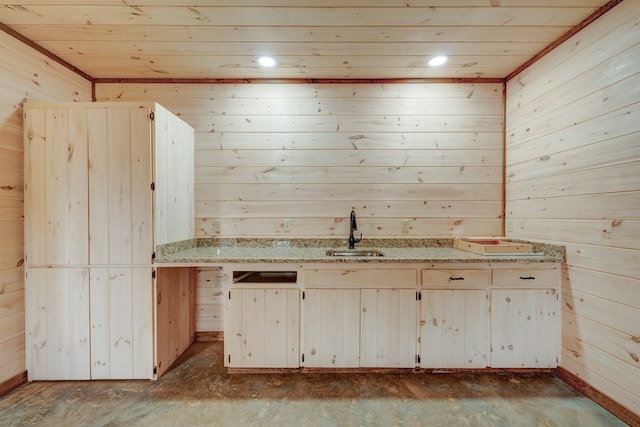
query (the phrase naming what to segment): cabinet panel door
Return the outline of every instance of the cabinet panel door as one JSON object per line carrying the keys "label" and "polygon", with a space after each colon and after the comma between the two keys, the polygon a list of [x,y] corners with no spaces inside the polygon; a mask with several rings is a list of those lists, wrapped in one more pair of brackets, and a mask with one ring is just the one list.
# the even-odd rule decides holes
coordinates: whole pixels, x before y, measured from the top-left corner
{"label": "cabinet panel door", "polygon": [[141,265],[150,264],[153,250],[153,237],[151,175],[151,127],[149,115],[151,110],[147,108],[112,108],[90,108],[88,115],[90,133],[89,142],[89,170],[90,250],[90,261],[92,265]]}
{"label": "cabinet panel door", "polygon": [[493,289],[491,299],[491,367],[511,367],[515,368],[528,367],[545,368],[557,366],[558,344],[558,308],[557,293],[555,289],[533,289],[529,290]]}
{"label": "cabinet panel door", "polygon": [[195,285],[189,268],[177,267],[163,267],[157,268],[156,281],[156,338],[157,376],[162,375],[192,343],[194,339],[194,327],[192,321]]}
{"label": "cabinet panel door", "polygon": [[86,380],[90,378],[89,281],[88,268],[28,268],[26,276],[25,290],[26,316],[26,343],[27,365],[29,380]]}
{"label": "cabinet panel door", "polygon": [[421,367],[430,368],[484,368],[488,366],[489,320],[489,309],[488,290],[423,290],[421,306]]}
{"label": "cabinet panel door", "polygon": [[150,379],[154,377],[153,294],[151,272],[150,268],[91,268],[90,288],[91,292],[91,379]]}
{"label": "cabinet panel door", "polygon": [[25,233],[26,263],[30,266],[42,266],[51,265],[60,266],[75,265],[80,266],[88,264],[88,194],[87,135],[86,112],[82,110],[62,108],[29,108],[26,115],[25,166]]}
{"label": "cabinet panel door", "polygon": [[159,245],[194,238],[194,201],[193,196],[194,174],[194,132],[193,128],[161,106],[156,104],[155,109],[155,181],[156,185],[155,198],[155,245]]}
{"label": "cabinet panel door", "polygon": [[[227,366],[253,368],[283,368],[299,366],[299,291],[291,289],[234,289],[229,292],[225,313],[230,315],[228,326],[225,316],[225,349]],[[227,337],[228,331],[233,336]]]}
{"label": "cabinet panel door", "polygon": [[304,347],[303,351],[304,357],[303,367],[322,367],[353,368],[359,366],[360,318],[360,290],[328,289],[308,289],[305,291],[304,308],[305,320],[303,330]]}
{"label": "cabinet panel door", "polygon": [[361,294],[360,367],[415,367],[417,350],[417,303],[415,290],[395,289],[362,289]]}

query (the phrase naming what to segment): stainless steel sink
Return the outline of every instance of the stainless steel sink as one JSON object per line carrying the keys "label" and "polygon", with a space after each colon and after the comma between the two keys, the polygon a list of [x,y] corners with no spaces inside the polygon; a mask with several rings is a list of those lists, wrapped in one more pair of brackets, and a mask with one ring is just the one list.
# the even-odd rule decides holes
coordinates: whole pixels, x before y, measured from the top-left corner
{"label": "stainless steel sink", "polygon": [[363,249],[362,250],[358,249],[338,250],[331,249],[326,251],[326,256],[339,257],[379,257],[384,256],[383,252],[377,250]]}

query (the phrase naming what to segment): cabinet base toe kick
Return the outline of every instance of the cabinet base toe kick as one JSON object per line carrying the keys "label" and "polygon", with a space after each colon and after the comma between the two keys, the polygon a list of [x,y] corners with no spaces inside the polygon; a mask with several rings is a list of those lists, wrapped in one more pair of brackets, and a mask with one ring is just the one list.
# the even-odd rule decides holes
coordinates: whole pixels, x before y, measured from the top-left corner
{"label": "cabinet base toe kick", "polygon": [[463,374],[468,373],[479,374],[488,373],[492,374],[499,373],[534,374],[545,373],[557,375],[557,368],[453,368],[449,369],[435,368],[325,368],[302,367],[298,368],[227,368],[228,375],[241,374]]}

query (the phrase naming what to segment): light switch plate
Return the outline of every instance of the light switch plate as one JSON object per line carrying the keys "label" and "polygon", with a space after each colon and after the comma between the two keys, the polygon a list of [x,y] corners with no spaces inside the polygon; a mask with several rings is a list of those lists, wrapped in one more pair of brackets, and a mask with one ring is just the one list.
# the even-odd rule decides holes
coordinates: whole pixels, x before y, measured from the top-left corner
{"label": "light switch plate", "polygon": [[220,233],[221,231],[221,221],[219,220],[215,220],[214,223],[214,232],[216,233]]}
{"label": "light switch plate", "polygon": [[409,232],[409,221],[408,219],[404,219],[403,218],[401,227],[402,233],[406,233],[405,234]]}
{"label": "light switch plate", "polygon": [[283,227],[284,231],[290,231],[291,229],[291,219],[284,219],[283,223]]}

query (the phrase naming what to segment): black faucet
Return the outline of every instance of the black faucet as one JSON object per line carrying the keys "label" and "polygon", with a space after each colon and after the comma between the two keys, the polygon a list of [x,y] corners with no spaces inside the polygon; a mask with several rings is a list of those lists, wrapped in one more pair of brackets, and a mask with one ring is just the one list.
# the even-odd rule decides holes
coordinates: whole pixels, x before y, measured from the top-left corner
{"label": "black faucet", "polygon": [[362,232],[359,239],[355,239],[353,232],[357,229],[356,214],[353,208],[350,214],[350,231],[348,243],[348,247],[349,249],[353,249],[355,248],[355,244],[360,242],[362,239]]}

